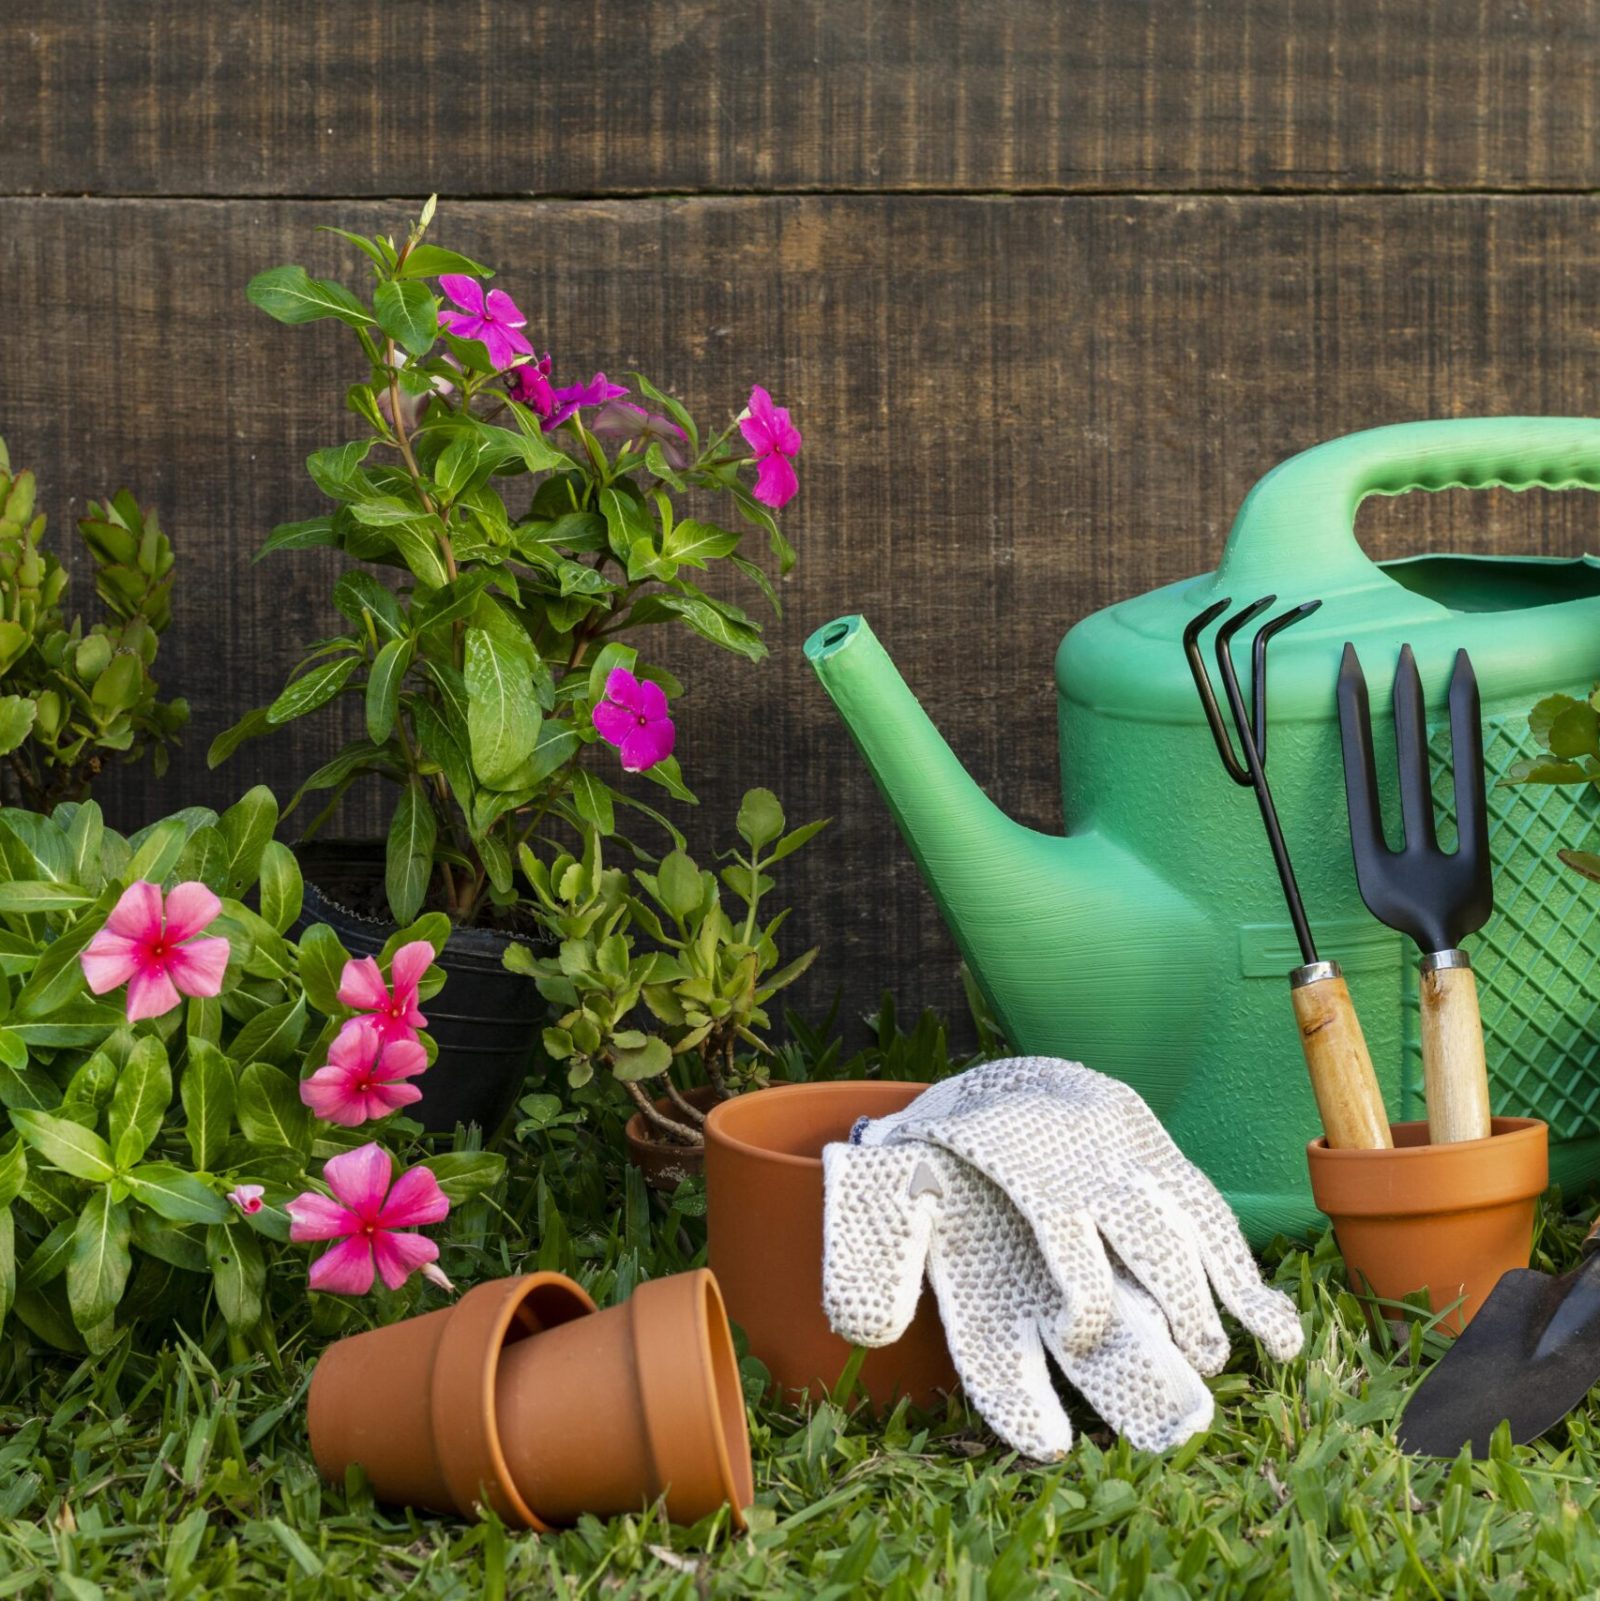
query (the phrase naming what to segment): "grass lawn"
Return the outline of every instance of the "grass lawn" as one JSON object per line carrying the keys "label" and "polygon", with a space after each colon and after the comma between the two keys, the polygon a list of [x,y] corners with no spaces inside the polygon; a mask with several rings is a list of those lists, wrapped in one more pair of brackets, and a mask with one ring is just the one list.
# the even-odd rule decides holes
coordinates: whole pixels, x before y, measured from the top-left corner
{"label": "grass lawn", "polygon": [[[757,1404],[751,1416],[758,1495],[748,1534],[731,1534],[725,1515],[683,1530],[644,1513],[540,1538],[377,1507],[358,1476],[336,1488],[319,1484],[306,1444],[302,1408],[311,1366],[326,1337],[297,1292],[279,1323],[280,1365],[230,1352],[221,1331],[152,1348],[126,1343],[85,1362],[41,1353],[14,1320],[0,1337],[0,1596],[120,1597],[593,1596],[845,1597],[1240,1596],[1570,1597],[1599,1595],[1600,1414],[1586,1409],[1534,1448],[1505,1448],[1485,1465],[1407,1459],[1388,1438],[1416,1371],[1442,1347],[1416,1327],[1408,1346],[1374,1345],[1328,1238],[1271,1252],[1274,1281],[1298,1299],[1309,1333],[1303,1357],[1280,1369],[1241,1339],[1229,1370],[1213,1382],[1219,1414],[1211,1432],[1164,1459],[1129,1450],[1079,1409],[1080,1441],[1066,1462],[1040,1468],[999,1449],[958,1401],[936,1416],[901,1410],[879,1421],[842,1399],[804,1413]],[[623,1295],[640,1276],[680,1270],[703,1255],[704,1233],[692,1187],[670,1202],[649,1195],[588,1126],[556,1122],[528,1137],[507,1195],[455,1234],[443,1264],[460,1285],[500,1272],[558,1266],[579,1276],[603,1303]],[[1559,1269],[1573,1264],[1585,1224],[1552,1209],[1545,1215],[1535,1265]],[[761,1373],[747,1362],[749,1389],[759,1392]]]}

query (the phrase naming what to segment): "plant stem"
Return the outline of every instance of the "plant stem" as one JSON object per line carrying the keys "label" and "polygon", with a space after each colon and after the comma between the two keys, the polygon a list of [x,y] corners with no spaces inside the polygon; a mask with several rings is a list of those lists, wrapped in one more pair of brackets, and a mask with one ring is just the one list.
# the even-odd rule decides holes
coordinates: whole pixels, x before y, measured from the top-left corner
{"label": "plant stem", "polygon": [[696,1126],[704,1126],[705,1115],[689,1103],[668,1077],[664,1081],[668,1097],[673,1103],[675,1107],[689,1117]]}
{"label": "plant stem", "polygon": [[633,1100],[649,1125],[662,1131],[674,1142],[694,1147],[703,1146],[703,1139],[698,1130],[678,1124],[659,1111],[634,1081],[619,1081]]}

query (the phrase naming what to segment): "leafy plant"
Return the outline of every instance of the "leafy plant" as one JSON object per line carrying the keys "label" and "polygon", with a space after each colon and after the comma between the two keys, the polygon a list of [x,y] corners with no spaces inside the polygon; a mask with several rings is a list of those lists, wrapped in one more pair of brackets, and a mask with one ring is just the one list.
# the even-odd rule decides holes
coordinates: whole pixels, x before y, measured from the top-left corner
{"label": "leafy plant", "polygon": [[[48,1345],[101,1351],[144,1316],[183,1317],[195,1304],[194,1280],[209,1281],[214,1304],[236,1337],[250,1335],[272,1350],[271,1323],[264,1315],[269,1264],[290,1234],[285,1204],[311,1184],[308,1167],[372,1137],[313,1118],[299,1086],[303,1064],[322,1062],[349,1015],[338,993],[347,958],[331,929],[315,925],[296,944],[286,936],[301,910],[302,883],[292,852],[273,838],[279,810],[270,792],[258,787],[221,815],[193,807],[126,838],[105,827],[96,803],[63,803],[49,816],[0,810],[0,1223],[0,1324],[10,1310]],[[132,1024],[121,1006],[87,993],[83,963],[132,885],[204,884],[221,902],[207,933],[227,940],[225,973],[216,994],[192,994],[160,1015]],[[428,1164],[452,1201],[466,1199],[499,1179],[501,1158],[481,1155],[431,1157]],[[422,938],[439,949],[449,921],[435,913],[390,943]],[[444,977],[434,968],[419,993],[434,994]]]}
{"label": "leafy plant", "polygon": [[[1585,700],[1564,694],[1549,695],[1537,703],[1528,714],[1529,730],[1547,754],[1514,762],[1500,782],[1503,786],[1532,785],[1594,785],[1600,789],[1600,685]],[[1557,851],[1558,858],[1585,877],[1600,883],[1600,854],[1582,849],[1564,848]]]}
{"label": "leafy plant", "polygon": [[483,287],[491,269],[423,239],[434,209],[431,201],[402,243],[339,232],[368,259],[373,279],[366,297],[289,265],[258,274],[247,291],[254,305],[289,325],[332,318],[351,328],[366,369],[344,400],[366,427],[360,437],[312,453],[307,470],[335,509],[274,530],[259,554],[330,546],[353,560],[332,591],[346,630],[313,646],[278,697],[219,736],[210,751],[213,766],[247,740],[351,696],[361,698],[366,729],[301,786],[328,797],[312,833],[352,782],[375,775],[391,781],[396,796],[387,832],[386,887],[391,913],[403,923],[431,904],[461,923],[490,920],[515,903],[518,854],[549,847],[541,830],[564,823],[580,836],[614,834],[618,805],[666,820],[583,758],[599,738],[618,746],[622,762],[679,800],[693,802],[675,757],[667,701],[680,683],[617,636],[654,624],[673,623],[753,662],[766,654],[760,625],[738,606],[699,586],[710,567],[736,571],[778,609],[772,578],[741,552],[742,532],[684,513],[687,498],[720,496],[766,537],[779,575],[794,561],[771,511],[793,493],[798,432],[762,389],[753,390],[750,413],[708,439],[684,407],[635,373],[641,406],[599,372],[587,383],[556,387],[549,356],[536,356],[511,297]]}
{"label": "leafy plant", "polygon": [[4,441],[0,439],[0,758],[0,792],[32,809],[47,809],[62,799],[82,800],[107,759],[134,760],[148,754],[158,775],[166,771],[168,747],[188,720],[186,701],[160,701],[152,671],[160,635],[168,627],[174,556],[152,510],[142,508],[126,488],[103,505],[91,502],[78,527],[95,567],[96,590],[110,617],[85,629],[79,617],[68,621],[63,608],[68,573],[42,545],[47,519],[36,511],[36,482],[31,470],[13,473]]}
{"label": "leafy plant", "polygon": [[[819,833],[826,819],[788,831],[782,806],[770,791],[756,788],[744,796],[735,824],[743,846],[727,851],[720,873],[701,867],[680,847],[631,875],[603,865],[599,832],[592,833],[582,861],[564,853],[548,865],[526,849],[520,862],[544,919],[561,940],[558,956],[542,959],[521,945],[506,950],[505,966],[532,976],[560,1017],[543,1035],[547,1053],[567,1066],[568,1086],[581,1089],[601,1070],[622,1086],[652,1127],[670,1141],[698,1146],[704,1115],[685,1098],[669,1070],[691,1057],[719,1096],[726,1097],[747,1084],[765,1082],[767,1002],[806,971],[818,952],[814,948],[783,966],[775,938],[789,912],[761,919],[762,902],[775,886],[769,870]],[[651,1080],[671,1105],[664,1113],[642,1086]],[[738,905],[732,914],[724,903],[725,890]],[[740,1059],[741,1044],[758,1054]]]}

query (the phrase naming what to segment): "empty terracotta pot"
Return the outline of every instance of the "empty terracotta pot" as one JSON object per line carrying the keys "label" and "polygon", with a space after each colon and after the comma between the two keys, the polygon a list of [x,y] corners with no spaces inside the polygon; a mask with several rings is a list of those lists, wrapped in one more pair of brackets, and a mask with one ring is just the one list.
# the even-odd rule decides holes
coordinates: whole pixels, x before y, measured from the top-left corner
{"label": "empty terracotta pot", "polygon": [[1426,1121],[1392,1124],[1393,1150],[1329,1149],[1320,1137],[1306,1147],[1316,1205],[1329,1216],[1355,1289],[1393,1302],[1426,1289],[1434,1312],[1460,1301],[1442,1325],[1459,1333],[1506,1270],[1528,1267],[1537,1199],[1548,1185],[1547,1127],[1535,1119],[1493,1118],[1490,1138],[1430,1146]]}
{"label": "empty terracotta pot", "polygon": [[[834,1386],[851,1354],[851,1347],[831,1330],[822,1309],[823,1145],[846,1139],[856,1119],[899,1111],[928,1086],[918,1083],[848,1081],[787,1085],[741,1095],[712,1109],[705,1126],[709,1259],[723,1289],[730,1317],[745,1331],[751,1352],[766,1365],[779,1388],[822,1396]],[[929,1406],[957,1383],[933,1295],[926,1287],[914,1321],[899,1342],[868,1354],[861,1370],[862,1383],[875,1404],[883,1407],[902,1395]]]}
{"label": "empty terracotta pot", "polygon": [[558,1273],[541,1273],[480,1284],[453,1307],[341,1340],[324,1353],[314,1373],[308,1400],[308,1424],[315,1461],[325,1478],[340,1480],[350,1464],[360,1462],[379,1500],[471,1516],[485,1503],[509,1524],[539,1530],[573,1522],[585,1511],[603,1517],[638,1511],[661,1498],[672,1521],[691,1524],[726,1504],[739,1527],[754,1491],[742,1390],[722,1299],[712,1273],[703,1269],[641,1284],[626,1303],[599,1312],[582,1288]]}

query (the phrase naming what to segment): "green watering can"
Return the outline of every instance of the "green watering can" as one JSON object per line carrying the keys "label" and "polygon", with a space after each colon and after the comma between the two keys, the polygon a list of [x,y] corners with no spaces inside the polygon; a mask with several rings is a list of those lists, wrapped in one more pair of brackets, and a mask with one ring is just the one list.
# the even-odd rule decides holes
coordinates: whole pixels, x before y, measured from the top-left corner
{"label": "green watering can", "polygon": [[[1374,564],[1355,541],[1353,518],[1366,495],[1455,487],[1600,488],[1600,421],[1576,418],[1427,420],[1330,440],[1281,464],[1255,485],[1236,518],[1218,570],[1109,607],[1071,628],[1056,657],[1065,836],[1039,834],[1005,818],[955,760],[862,617],[846,617],[818,629],[804,648],[862,751],[970,967],[1015,1050],[1075,1058],[1133,1084],[1230,1199],[1254,1242],[1313,1223],[1303,1146],[1319,1129],[1284,976],[1301,961],[1252,796],[1225,778],[1180,644],[1184,625],[1215,600],[1276,594],[1280,607],[1320,597],[1322,609],[1272,644],[1269,703],[1270,779],[1320,954],[1343,965],[1392,1118],[1422,1117],[1415,953],[1366,913],[1356,890],[1346,816],[1335,696],[1342,648],[1352,640],[1373,682],[1387,684],[1403,643],[1413,647],[1427,692],[1438,798],[1450,796],[1444,696],[1456,649],[1468,649],[1481,687],[1497,910],[1468,945],[1478,977],[1495,1113],[1539,1117],[1550,1125],[1552,1180],[1569,1186],[1600,1175],[1600,889],[1561,866],[1556,849],[1588,843],[1596,803],[1588,787],[1494,787],[1514,759],[1532,753],[1526,713],[1547,692],[1587,693],[1600,676],[1600,560],[1428,555]],[[1248,682],[1248,632],[1235,643],[1240,678]],[[1388,718],[1387,696],[1376,696],[1375,723]],[[1400,817],[1391,787],[1385,815]]]}

